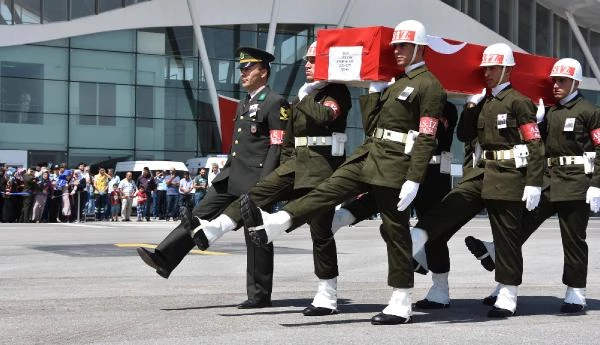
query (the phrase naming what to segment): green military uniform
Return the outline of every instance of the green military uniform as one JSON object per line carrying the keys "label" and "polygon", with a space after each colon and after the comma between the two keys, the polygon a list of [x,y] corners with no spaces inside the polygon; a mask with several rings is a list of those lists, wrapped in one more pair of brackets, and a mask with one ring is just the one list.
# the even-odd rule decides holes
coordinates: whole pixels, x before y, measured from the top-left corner
{"label": "green military uniform", "polygon": [[[348,113],[351,107],[351,98],[348,88],[341,84],[328,84],[324,87],[313,91],[298,102],[293,103],[291,116],[285,138],[284,153],[281,165],[258,183],[248,192],[252,199],[259,207],[264,208],[278,201],[294,199],[306,194],[330,175],[345,160],[345,155],[332,156],[331,138],[333,133],[344,133],[346,126]],[[315,272],[320,279],[329,279],[338,276],[336,247],[331,228],[333,210],[313,218],[309,221],[313,245]],[[239,224],[242,224],[239,200],[232,203],[223,213]],[[266,274],[265,268],[253,267],[257,271],[261,270]],[[334,104],[333,109],[327,104]],[[248,270],[251,269],[249,260]]]}
{"label": "green military uniform", "polygon": [[[281,150],[281,143],[274,142],[272,136],[282,137],[287,121],[288,104],[286,100],[266,86],[253,97],[240,102],[236,111],[231,151],[224,167],[214,179],[204,198],[192,211],[192,215],[204,220],[211,220],[220,215],[223,209],[278,166]],[[247,281],[247,290],[248,298],[257,302],[270,300],[272,287],[273,249],[272,245],[261,247],[254,245],[245,234],[248,251],[248,267],[261,267],[262,271],[270,274],[254,274],[254,270],[248,270]],[[155,251],[169,266],[167,270],[172,271],[195,245],[188,230],[180,223],[158,246]]]}
{"label": "green military uniform", "polygon": [[[427,131],[429,125],[437,124],[437,119],[441,116],[446,99],[446,94],[438,80],[422,65],[401,76],[385,91],[362,96],[360,100],[365,130],[375,128],[375,132],[367,132],[367,138],[351,157],[326,180],[305,196],[289,203],[282,209],[292,216],[292,229],[304,223],[309,219],[354,196],[367,191],[373,194],[382,217],[381,234],[387,244],[389,269],[388,285],[398,288],[410,288],[414,285],[412,269],[412,252],[409,228],[409,211],[397,211],[397,205],[401,186],[407,179],[419,183],[423,182],[429,161],[436,147],[434,131]],[[425,133],[418,135],[410,155],[404,153],[405,145],[402,139],[411,130],[417,131],[421,128]]]}
{"label": "green military uniform", "polygon": [[[520,238],[524,211],[522,199],[524,186],[542,186],[544,163],[544,148],[537,130],[534,104],[509,85],[502,90],[494,97],[487,98],[478,117],[477,128],[478,139],[483,150],[483,159],[484,175],[481,195],[485,202],[487,208],[496,248],[496,282],[507,285],[521,285],[523,267]],[[528,167],[516,168],[514,157],[510,155],[514,147],[520,144],[526,144],[528,151]]]}
{"label": "green military uniform", "polygon": [[[600,109],[586,100],[579,94],[563,105],[558,104],[550,108],[545,118],[545,123],[540,124],[541,129],[546,127],[545,150],[549,165],[546,171],[545,185],[550,187],[544,189],[538,208],[525,216],[524,227],[522,234],[522,244],[548,218],[558,212],[564,255],[563,283],[569,287],[586,288],[588,257],[588,248],[586,242],[586,230],[590,214],[590,207],[586,203],[586,193],[589,186],[600,187],[600,145],[592,140],[591,132],[600,128]],[[586,174],[582,162],[584,152],[596,152],[593,174]]]}

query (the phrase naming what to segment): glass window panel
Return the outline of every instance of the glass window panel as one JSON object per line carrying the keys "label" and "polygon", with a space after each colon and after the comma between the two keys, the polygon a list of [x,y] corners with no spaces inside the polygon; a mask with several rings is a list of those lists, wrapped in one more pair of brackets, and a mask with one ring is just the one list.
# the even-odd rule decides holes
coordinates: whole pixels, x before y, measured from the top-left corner
{"label": "glass window panel", "polygon": [[196,47],[195,49],[195,45],[193,29],[190,25],[186,27],[172,27],[166,28],[165,32],[167,38],[166,45],[166,54],[171,55],[198,56]]}
{"label": "glass window panel", "polygon": [[121,0],[98,0],[98,4],[99,12],[102,12],[118,8],[121,8],[123,4]]}
{"label": "glass window panel", "polygon": [[175,87],[184,88],[188,87],[197,88],[198,81],[196,77],[198,66],[198,59],[195,57],[167,56],[146,55],[138,54],[137,73],[138,73],[137,80],[138,84],[147,85]]}
{"label": "glass window panel", "polygon": [[118,53],[101,51],[71,50],[71,79],[78,81],[88,81],[127,84],[133,84],[135,75],[134,67],[134,54]]}
{"label": "glass window panel", "polygon": [[[129,117],[133,117],[134,97],[133,90],[133,86],[98,83],[88,83],[72,82],[70,86],[70,114],[92,115]],[[103,125],[113,125],[114,120],[108,119],[104,119]]]}
{"label": "glass window panel", "polygon": [[499,0],[499,29],[498,33],[510,40],[513,40],[513,26],[515,25],[514,21],[513,10],[514,3],[513,0]]}
{"label": "glass window panel", "polygon": [[[248,42],[238,43],[234,40],[234,30],[229,28],[209,27],[202,27],[202,31],[209,58],[231,59],[233,57],[236,46],[241,46],[249,43]],[[248,36],[253,35],[250,32]]]}
{"label": "glass window panel", "polygon": [[68,59],[67,49],[38,46],[23,45],[23,46],[4,47],[0,48],[0,76],[10,76],[28,78],[58,79],[67,80],[67,72],[66,68]]}
{"label": "glass window panel", "polygon": [[13,0],[0,0],[0,24],[5,24],[12,25],[13,23],[13,17],[12,12]]}
{"label": "glass window panel", "polygon": [[3,114],[3,120],[10,122],[43,123],[43,119],[36,114],[51,113],[66,113],[67,93],[66,86],[66,82],[58,81],[1,77],[0,80],[0,110]]}
{"label": "glass window panel", "polygon": [[127,6],[132,5],[143,2],[148,1],[150,0],[125,0],[125,5]]}
{"label": "glass window panel", "polygon": [[[141,123],[145,126],[139,126],[140,122],[136,122],[136,149],[149,150],[156,150],[160,151],[167,150],[187,151],[196,152],[198,139],[197,128],[198,124],[194,121],[177,120],[167,119],[144,119]],[[147,127],[151,121],[152,125]]]}
{"label": "glass window panel", "polygon": [[[90,147],[109,149],[129,149],[133,147],[134,133],[134,118],[128,117],[113,117],[115,123],[107,125],[98,120],[99,116],[92,116],[70,115],[69,128],[69,145],[72,147],[79,147],[83,148]],[[84,118],[90,118],[84,122],[80,120]],[[90,120],[95,119],[96,121]]]}
{"label": "glass window panel", "polygon": [[74,19],[86,16],[93,15],[96,13],[95,4],[95,0],[78,0],[74,1],[71,1],[71,12],[70,19]]}
{"label": "glass window panel", "polygon": [[496,16],[496,0],[481,0],[480,5],[480,22],[492,30],[497,31]]}
{"label": "glass window panel", "polygon": [[0,127],[0,149],[13,149],[18,148],[24,150],[66,150],[67,126],[67,116],[63,114],[35,114],[35,116],[42,116],[43,120],[37,121],[33,124],[11,123],[3,123]]}
{"label": "glass window panel", "polygon": [[80,162],[84,162],[91,166],[92,173],[97,173],[100,166],[106,168],[114,168],[118,161],[133,160],[133,151],[126,149],[89,148],[71,148],[68,153],[69,155],[69,159],[68,166],[75,166]]}
{"label": "glass window panel", "polygon": [[69,42],[67,38],[63,39],[60,39],[48,41],[41,42],[37,42],[32,45],[35,45],[49,46],[60,47],[67,47],[69,46]]}
{"label": "glass window panel", "polygon": [[535,53],[541,55],[551,56],[552,52],[550,48],[552,44],[551,39],[551,32],[549,29],[551,26],[551,12],[543,6],[536,4],[536,31],[535,29],[536,40]]}
{"label": "glass window panel", "polygon": [[479,4],[478,0],[467,0],[467,6],[468,6],[467,10],[467,14],[471,17],[477,20],[479,20]]}
{"label": "glass window panel", "polygon": [[555,15],[554,16],[554,37],[555,41],[554,46],[555,57],[564,58],[571,57],[570,44],[571,35],[571,31],[567,21],[564,19]]}
{"label": "glass window panel", "polygon": [[135,51],[135,30],[120,30],[89,35],[79,36],[71,38],[71,48],[77,48],[99,50],[118,51],[131,52]]}
{"label": "glass window panel", "polygon": [[[151,118],[155,117],[155,95],[153,87],[141,86],[137,86],[136,91],[136,115],[138,120],[140,120],[140,117]],[[142,122],[148,124],[145,126],[150,126],[151,122]]]}
{"label": "glass window panel", "polygon": [[590,44],[589,44],[592,55],[594,56],[597,62],[600,60],[600,33],[593,31],[591,31],[590,40]]}
{"label": "glass window panel", "polygon": [[[572,53],[570,57],[571,57],[577,60],[581,63],[584,75],[587,70],[587,66],[588,64],[586,59],[580,46],[578,41],[574,35],[572,35]],[[587,29],[585,29],[581,27],[579,27],[579,29],[584,39],[589,36],[587,34]]]}
{"label": "glass window panel", "polygon": [[518,29],[518,45],[527,51],[533,51],[531,41],[532,25],[532,11],[535,1],[529,0],[519,0],[519,20]]}
{"label": "glass window panel", "polygon": [[166,63],[167,59],[163,56],[137,54],[137,84],[144,85],[163,86],[165,85]]}
{"label": "glass window panel", "polygon": [[43,22],[46,23],[62,21],[68,20],[68,0],[50,0],[52,1],[44,0],[43,17]]}
{"label": "glass window panel", "polygon": [[460,0],[441,0],[445,3],[448,4],[448,5],[460,10]]}
{"label": "glass window panel", "polygon": [[157,28],[155,29],[148,29],[138,30],[137,35],[137,51],[140,53],[165,55],[165,45],[166,35],[163,28]]}
{"label": "glass window panel", "polygon": [[193,93],[188,90],[171,88],[166,88],[164,91],[164,101],[162,102],[164,105],[164,113],[166,118],[173,119],[171,118],[180,119],[193,120],[195,117],[197,105],[196,100]]}
{"label": "glass window panel", "polygon": [[39,24],[41,21],[41,4],[40,0],[14,0],[14,7],[15,19],[16,23],[29,24]]}

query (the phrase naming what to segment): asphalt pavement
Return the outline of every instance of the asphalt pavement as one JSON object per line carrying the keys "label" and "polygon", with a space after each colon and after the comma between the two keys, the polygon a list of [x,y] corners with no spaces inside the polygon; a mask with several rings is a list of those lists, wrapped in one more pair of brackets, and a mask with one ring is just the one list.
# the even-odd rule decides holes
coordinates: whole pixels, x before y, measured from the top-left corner
{"label": "asphalt pavement", "polygon": [[[480,302],[495,286],[493,273],[485,271],[466,249],[463,239],[469,235],[491,240],[488,219],[479,218],[472,221],[449,242],[452,269],[450,275],[451,307],[445,310],[415,311],[411,324],[391,326],[373,326],[368,320],[386,306],[392,290],[387,284],[387,262],[385,245],[379,234],[379,221],[365,221],[354,227],[344,228],[336,235],[340,273],[338,283],[339,315],[306,318],[300,311],[312,301],[318,283],[313,273],[310,234],[305,226],[276,241],[273,307],[253,310],[238,310],[234,306],[245,299],[245,247],[241,231],[228,233],[207,252],[192,251],[167,280],[160,277],[137,257],[136,246],[154,247],[177,224],[173,222],[141,222],[53,224],[0,224],[0,344],[356,344],[599,344],[600,333],[600,220],[592,220],[588,228],[589,262],[586,314],[560,315],[559,310],[566,289],[562,282],[562,249],[557,219],[548,220],[524,246],[524,279],[519,291],[517,315],[511,318],[498,320],[485,317],[489,308]],[[430,276],[416,275],[413,302],[424,297],[431,282]]]}

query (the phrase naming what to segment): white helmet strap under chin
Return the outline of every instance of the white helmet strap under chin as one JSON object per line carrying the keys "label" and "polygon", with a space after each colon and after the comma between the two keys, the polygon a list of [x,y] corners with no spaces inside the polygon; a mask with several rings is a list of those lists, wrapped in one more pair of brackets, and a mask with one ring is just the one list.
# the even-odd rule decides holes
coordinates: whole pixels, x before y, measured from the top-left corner
{"label": "white helmet strap under chin", "polygon": [[570,79],[572,80],[572,84],[570,89],[568,95],[571,95],[574,91],[576,81],[574,79]]}
{"label": "white helmet strap under chin", "polygon": [[417,52],[419,46],[415,44],[414,47],[413,53],[410,61],[407,66],[410,66],[413,62],[415,59]]}
{"label": "white helmet strap under chin", "polygon": [[503,78],[505,74],[506,68],[506,66],[503,66],[501,75],[500,76],[499,80],[496,86],[496,87],[502,83]]}

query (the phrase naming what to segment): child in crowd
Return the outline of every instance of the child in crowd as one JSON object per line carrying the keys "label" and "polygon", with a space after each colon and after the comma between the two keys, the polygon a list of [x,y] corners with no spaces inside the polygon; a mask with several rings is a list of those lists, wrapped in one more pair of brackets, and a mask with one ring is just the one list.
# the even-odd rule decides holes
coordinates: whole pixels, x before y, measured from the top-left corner
{"label": "child in crowd", "polygon": [[145,209],[146,205],[147,197],[144,186],[140,185],[135,195],[137,199],[137,205],[136,209],[137,217],[137,221],[142,221],[145,213]]}
{"label": "child in crowd", "polygon": [[113,184],[113,189],[110,193],[111,216],[111,221],[118,221],[119,216],[121,209],[121,192],[118,188],[118,184]]}

